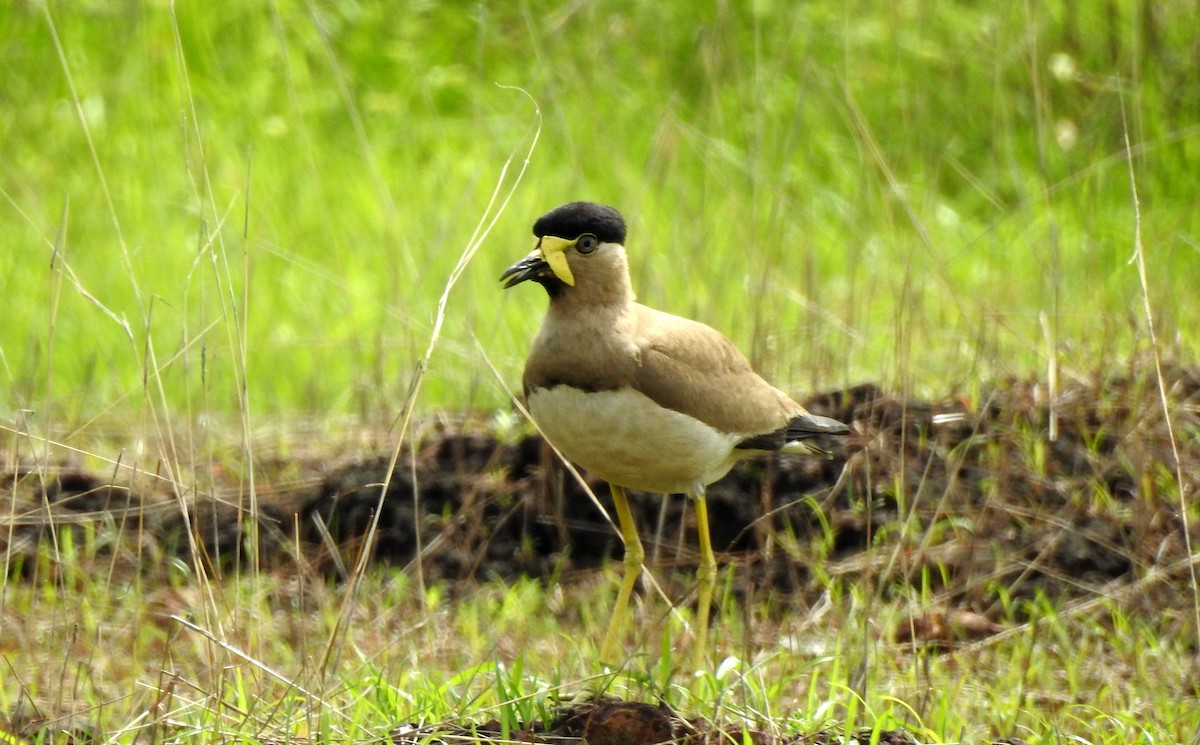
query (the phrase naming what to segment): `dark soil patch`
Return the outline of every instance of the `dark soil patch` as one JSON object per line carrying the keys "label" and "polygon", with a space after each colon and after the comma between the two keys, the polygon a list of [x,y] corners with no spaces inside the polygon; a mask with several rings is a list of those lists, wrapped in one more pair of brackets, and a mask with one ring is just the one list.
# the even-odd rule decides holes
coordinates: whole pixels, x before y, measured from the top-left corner
{"label": "dark soil patch", "polygon": [[[916,745],[918,741],[903,731],[873,732],[869,729],[848,733],[838,730],[825,730],[810,734],[781,735],[761,730],[726,727],[703,721],[684,719],[666,705],[598,698],[594,700],[563,707],[550,723],[514,723],[506,729],[498,719],[471,727],[452,725],[404,725],[394,730],[392,740],[397,745],[448,745],[452,743],[536,743],[562,745],[657,745],[663,743],[678,745],[844,745],[851,742],[877,742],[881,745]],[[1000,740],[994,744],[1025,745],[1021,740]]]}
{"label": "dark soil patch", "polygon": [[[1050,408],[1044,385],[1006,380],[975,401],[952,399],[934,403],[901,399],[868,384],[826,393],[805,402],[814,411],[853,423],[854,432],[843,453],[830,460],[767,457],[743,462],[708,492],[714,544],[738,573],[742,591],[805,596],[822,590],[806,567],[822,559],[835,577],[876,582],[887,592],[920,580],[944,589],[948,604],[988,613],[1001,590],[1011,596],[1073,596],[1139,578],[1148,567],[1182,561],[1185,553],[1171,450],[1154,380],[1130,375],[1068,386]],[[132,561],[172,554],[188,559],[193,542],[215,573],[249,565],[246,549],[257,542],[259,565],[276,567],[294,562],[335,576],[352,562],[374,523],[376,529],[370,550],[373,560],[421,570],[427,582],[565,576],[620,556],[619,538],[580,484],[536,435],[504,440],[483,429],[440,426],[403,453],[389,479],[387,454],[365,455],[351,462],[293,464],[291,471],[319,469],[324,475],[297,486],[274,485],[263,476],[254,511],[246,495],[222,494],[180,500],[167,491],[66,467],[17,470],[2,477],[10,489],[0,546],[12,576],[30,576],[38,569],[37,548],[55,532],[91,529],[89,542]],[[684,498],[630,494],[648,551],[661,566],[690,570],[697,554],[690,507]],[[1170,401],[1186,479],[1200,472],[1200,370],[1178,367],[1168,370]],[[584,475],[605,510],[611,509],[608,489]],[[1047,438],[1052,415],[1056,419],[1057,439]]]}

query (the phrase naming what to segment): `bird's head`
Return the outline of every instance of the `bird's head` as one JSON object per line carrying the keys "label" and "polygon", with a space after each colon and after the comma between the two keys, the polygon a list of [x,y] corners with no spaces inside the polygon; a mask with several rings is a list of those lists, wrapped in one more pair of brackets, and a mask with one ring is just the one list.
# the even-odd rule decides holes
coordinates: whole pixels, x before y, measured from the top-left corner
{"label": "bird's head", "polygon": [[535,245],[533,251],[507,269],[500,278],[506,289],[528,280],[539,282],[553,298],[578,283],[577,275],[601,277],[615,268],[623,275],[625,271],[623,245],[626,233],[625,221],[615,209],[601,204],[580,201],[565,204],[543,215],[534,224]]}

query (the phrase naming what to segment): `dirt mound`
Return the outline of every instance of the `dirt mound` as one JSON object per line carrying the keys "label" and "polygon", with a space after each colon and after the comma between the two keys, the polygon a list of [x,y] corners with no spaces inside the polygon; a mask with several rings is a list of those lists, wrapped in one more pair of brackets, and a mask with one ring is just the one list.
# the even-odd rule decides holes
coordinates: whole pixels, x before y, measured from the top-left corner
{"label": "dirt mound", "polygon": [[[506,727],[497,719],[473,726],[450,724],[422,725],[402,725],[392,732],[392,741],[397,745],[445,745],[449,743],[551,743],[562,745],[655,745],[663,743],[682,745],[839,745],[849,742],[877,742],[883,745],[915,745],[919,741],[903,731],[873,732],[869,729],[848,733],[836,730],[828,730],[810,734],[783,735],[731,725],[684,719],[667,706],[603,697],[562,707],[550,723],[516,723]],[[995,744],[1023,745],[1022,740],[1002,740]]]}
{"label": "dirt mound", "polygon": [[[945,591],[948,603],[987,612],[1001,592],[1011,596],[1076,594],[1135,579],[1152,566],[1182,561],[1185,553],[1173,457],[1155,380],[1131,375],[1073,384],[1051,401],[1041,383],[1002,381],[976,400],[950,399],[935,403],[902,399],[869,384],[827,393],[805,402],[812,411],[851,422],[854,432],[843,453],[830,460],[767,457],[743,462],[708,492],[714,546],[725,553],[723,564],[735,564],[741,592],[815,593],[824,588],[807,568],[820,559],[831,575],[875,582],[884,592],[919,581]],[[323,478],[299,487],[273,487],[269,473],[251,511],[249,498],[236,492],[181,499],[166,489],[122,484],[75,469],[19,469],[3,477],[11,487],[0,543],[11,576],[53,571],[53,554],[37,548],[66,531],[82,535],[101,550],[150,571],[161,563],[146,558],[201,555],[211,571],[294,562],[334,575],[347,571],[373,526],[372,559],[423,571],[426,581],[561,576],[564,571],[591,568],[620,554],[619,540],[597,505],[612,510],[607,487],[572,476],[537,436],[502,439],[491,431],[442,426],[405,451],[389,477],[388,455],[366,455],[351,463],[301,465],[325,471]],[[697,553],[691,509],[684,498],[631,493],[632,505],[654,565],[691,569]],[[1168,391],[1184,474],[1200,473],[1200,370],[1177,366],[1168,371]]]}

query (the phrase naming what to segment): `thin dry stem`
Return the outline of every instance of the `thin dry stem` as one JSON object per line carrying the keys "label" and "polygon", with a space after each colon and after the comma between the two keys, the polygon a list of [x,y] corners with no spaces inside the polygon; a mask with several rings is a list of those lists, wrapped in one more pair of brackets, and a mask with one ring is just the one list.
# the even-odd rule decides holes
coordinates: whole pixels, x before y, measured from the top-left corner
{"label": "thin dry stem", "polygon": [[[1133,215],[1134,251],[1130,261],[1136,264],[1143,303],[1146,324],[1155,366],[1155,376],[1163,415],[1174,461],[1174,474],[1180,509],[1179,513],[1183,526],[1183,536],[1185,548],[1189,557],[1195,558],[1191,537],[1189,506],[1187,498],[1187,488],[1177,439],[1175,434],[1167,388],[1163,372],[1160,347],[1155,328],[1141,230],[1141,216],[1133,154],[1130,144],[1123,96],[1119,96],[1122,115],[1122,131],[1127,159]],[[1194,560],[1189,568],[1189,583],[1193,598],[1193,621],[1196,632],[1200,637],[1200,582]]]}

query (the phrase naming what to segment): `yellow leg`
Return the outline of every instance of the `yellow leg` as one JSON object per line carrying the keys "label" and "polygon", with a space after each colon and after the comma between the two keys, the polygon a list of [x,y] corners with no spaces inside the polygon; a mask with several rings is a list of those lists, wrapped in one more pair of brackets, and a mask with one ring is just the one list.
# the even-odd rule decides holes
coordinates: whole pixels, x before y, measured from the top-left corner
{"label": "yellow leg", "polygon": [[644,558],[644,550],[623,488],[611,483],[610,488],[624,545],[624,569],[622,582],[606,634],[600,649],[600,662],[612,661],[611,655],[614,652],[622,619],[626,612],[630,596],[640,574]]}
{"label": "yellow leg", "polygon": [[707,633],[716,578],[717,565],[712,548],[705,492],[701,489],[694,496],[697,530],[699,535],[700,551],[700,563],[696,575],[698,592],[696,616],[696,633],[693,645],[693,669],[698,670],[703,668],[707,651]]}

